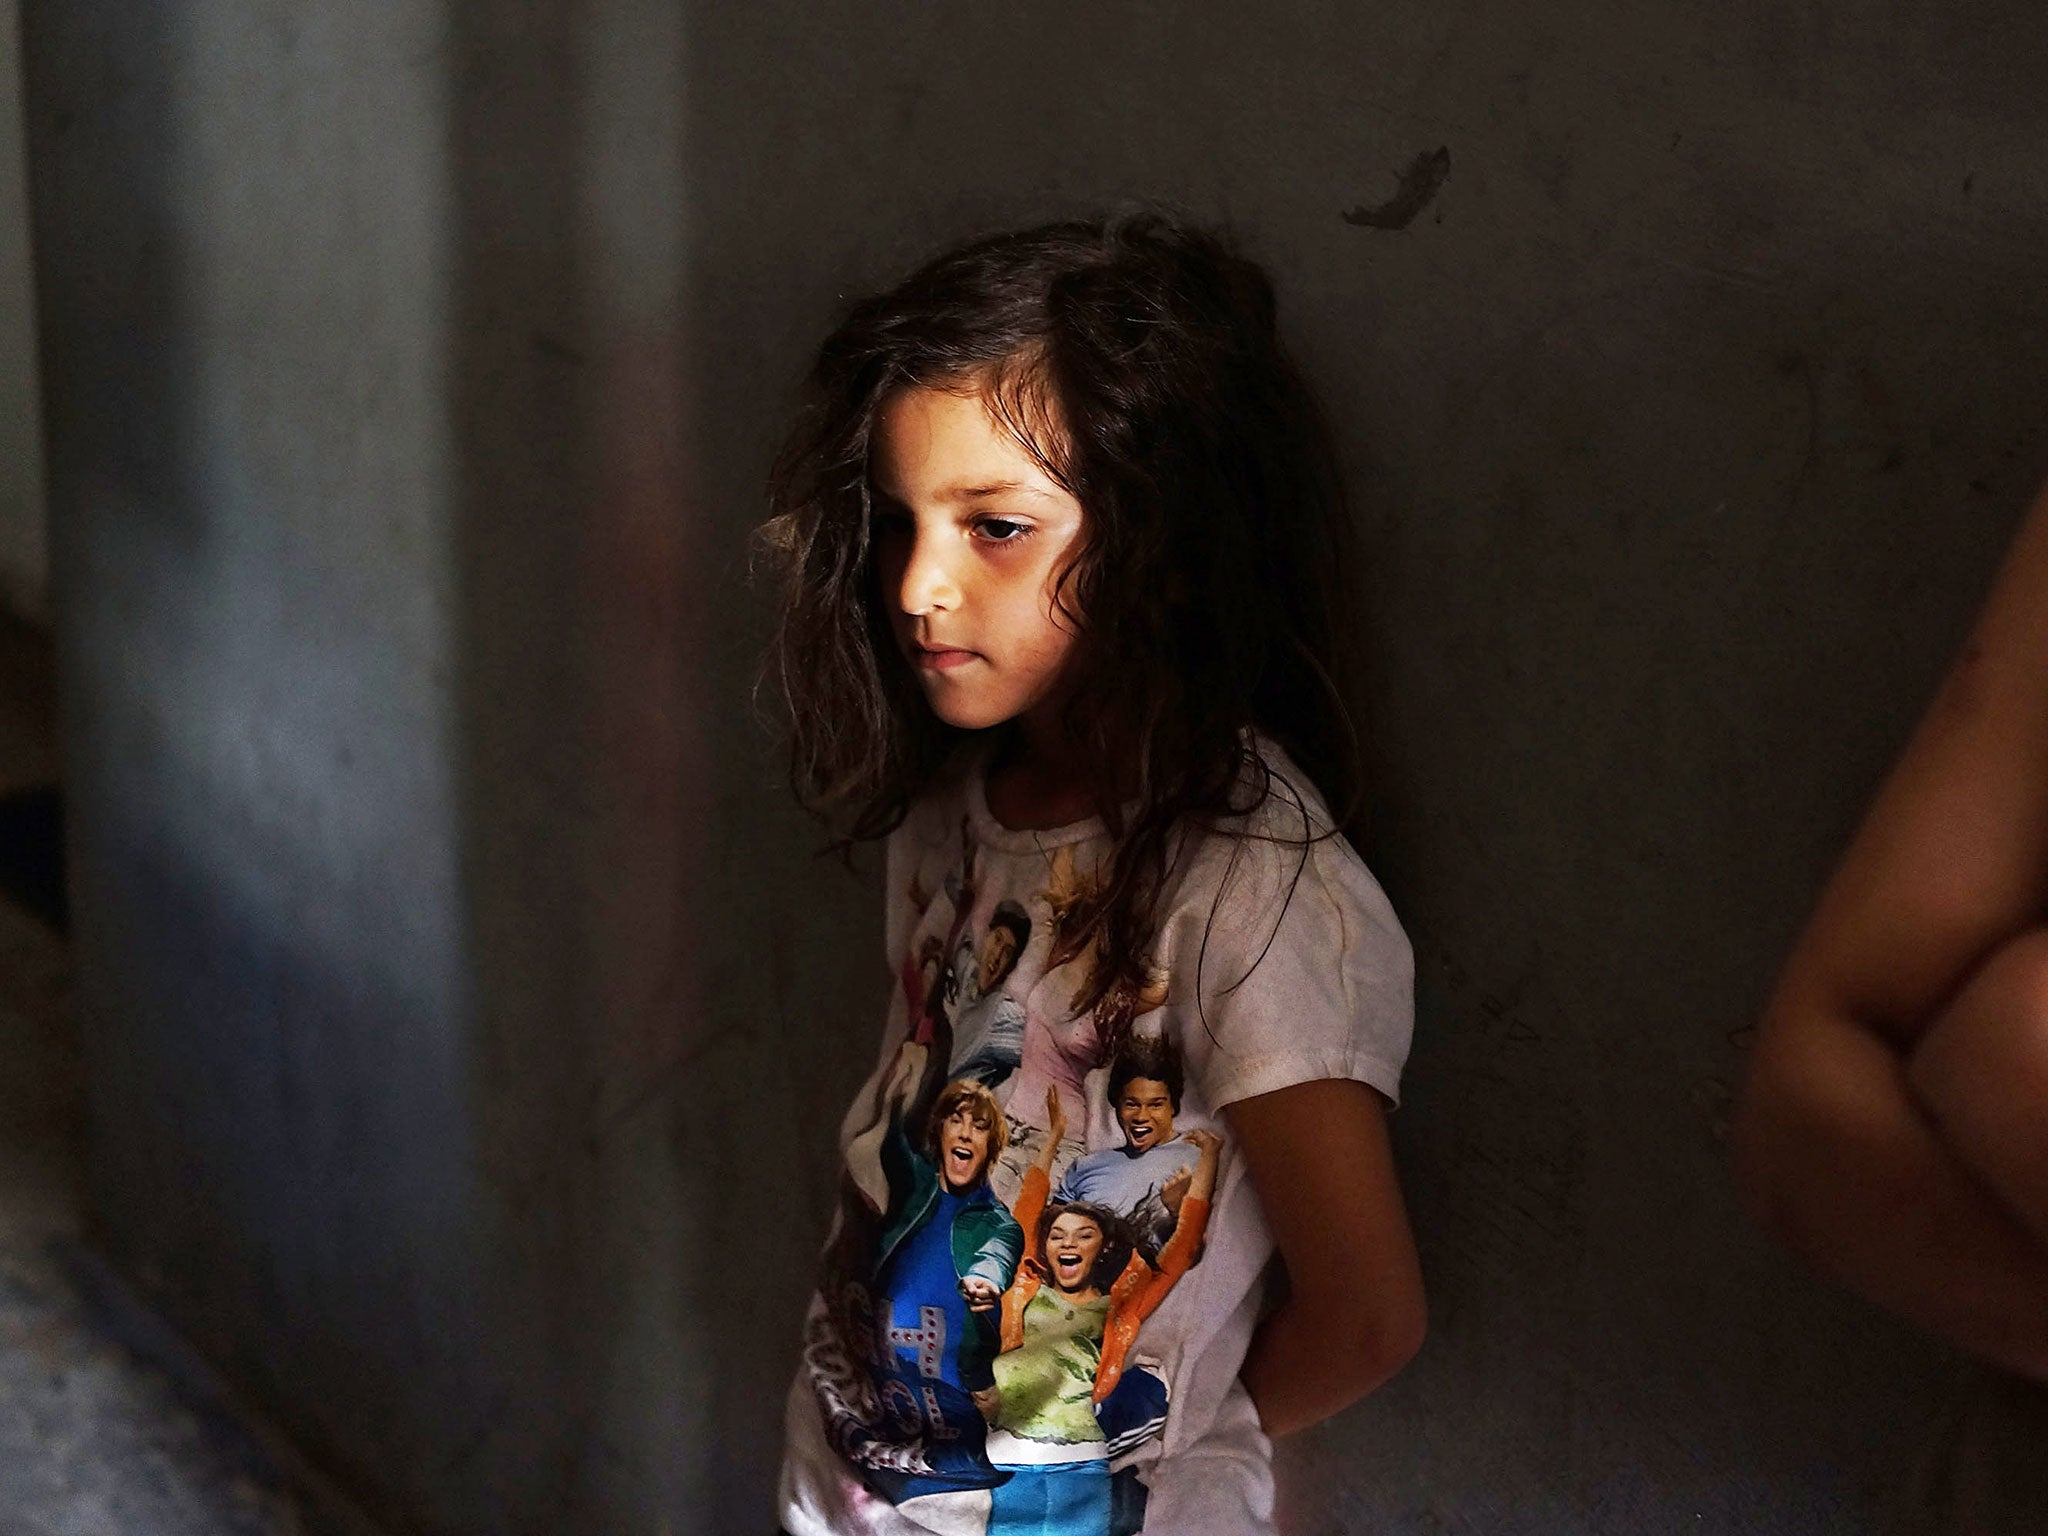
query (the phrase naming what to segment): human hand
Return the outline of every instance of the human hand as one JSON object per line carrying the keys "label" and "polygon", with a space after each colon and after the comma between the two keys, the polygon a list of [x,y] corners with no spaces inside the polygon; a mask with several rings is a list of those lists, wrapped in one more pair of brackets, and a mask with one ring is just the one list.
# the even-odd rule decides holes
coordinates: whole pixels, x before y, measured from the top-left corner
{"label": "human hand", "polygon": [[1167,1179],[1159,1188],[1159,1196],[1169,1216],[1177,1219],[1183,1199],[1192,1183],[1193,1170],[1183,1167]]}
{"label": "human hand", "polygon": [[1195,1197],[1205,1201],[1212,1198],[1217,1177],[1224,1143],[1221,1135],[1212,1129],[1196,1129],[1183,1132],[1184,1138],[1198,1149],[1199,1159],[1193,1171],[1189,1192]]}
{"label": "human hand", "polygon": [[899,1046],[897,1054],[883,1087],[881,1103],[884,1107],[884,1118],[905,1108],[914,1096],[917,1088],[923,1079],[929,1053],[927,1046],[914,1039],[906,1039]]}
{"label": "human hand", "polygon": [[1047,1087],[1046,1102],[1049,1143],[1056,1145],[1064,1139],[1067,1128],[1067,1122],[1057,1084],[1052,1084]]}
{"label": "human hand", "polygon": [[[1219,1157],[1223,1144],[1223,1137],[1213,1129],[1198,1128],[1182,1131],[1182,1137],[1197,1149],[1202,1158],[1213,1161]],[[1181,1177],[1188,1177],[1184,1169]]]}
{"label": "human hand", "polygon": [[973,1276],[960,1281],[960,1290],[970,1310],[976,1312],[986,1312],[992,1310],[1000,1300],[1000,1293],[993,1283],[983,1277]]}

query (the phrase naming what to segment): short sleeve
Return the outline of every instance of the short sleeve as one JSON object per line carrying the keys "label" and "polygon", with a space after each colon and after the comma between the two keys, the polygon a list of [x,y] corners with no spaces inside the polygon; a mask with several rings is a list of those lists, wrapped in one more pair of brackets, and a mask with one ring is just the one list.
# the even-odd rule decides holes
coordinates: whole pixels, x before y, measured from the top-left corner
{"label": "short sleeve", "polygon": [[1210,1109],[1300,1083],[1333,1078],[1366,1082],[1394,1105],[1413,1032],[1413,964],[1411,948],[1385,893],[1309,792],[1297,794],[1283,777],[1266,804],[1246,818],[1238,836],[1212,832],[1187,856],[1187,870],[1161,937],[1169,939],[1169,994],[1190,1079]]}

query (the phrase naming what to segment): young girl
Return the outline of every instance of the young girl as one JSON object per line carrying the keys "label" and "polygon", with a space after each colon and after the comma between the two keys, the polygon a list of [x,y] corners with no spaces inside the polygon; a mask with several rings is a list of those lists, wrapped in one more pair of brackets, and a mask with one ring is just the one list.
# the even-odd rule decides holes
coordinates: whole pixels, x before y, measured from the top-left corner
{"label": "young girl", "polygon": [[[818,353],[807,414],[778,466],[766,539],[786,582],[772,669],[791,709],[794,783],[813,807],[846,813],[853,838],[886,837],[886,943],[897,987],[876,1072],[846,1117],[841,1197],[788,1406],[780,1517],[790,1536],[906,1536],[919,1532],[1255,1536],[1273,1528],[1269,1437],[1318,1421],[1391,1376],[1420,1345],[1422,1286],[1383,1125],[1410,1042],[1412,971],[1406,938],[1315,785],[1351,809],[1353,742],[1337,685],[1345,514],[1320,413],[1280,348],[1266,276],[1209,234],[1149,216],[1045,227],[964,246],[854,309]],[[1090,1186],[1170,1205],[1188,1232],[1168,1268],[1095,1275],[1114,1380],[1090,1382],[1088,1422],[1018,1434],[1020,1404],[1052,1400],[1031,1370],[1074,1371],[1079,1343],[995,1363],[984,1341],[1004,1324],[1024,1344],[1018,1273],[1028,1245],[1042,1277],[1122,1231],[1127,1213],[1089,1204],[1048,1266],[1042,1234],[999,1221],[1086,1157]],[[1111,1062],[1172,1060],[1170,1105],[1110,1104]],[[1094,1463],[1086,1476],[1020,1478],[1019,1467]],[[1287,1282],[1273,1305],[1263,1282],[1277,1246]],[[1118,1178],[1100,1159],[1151,1159]]]}

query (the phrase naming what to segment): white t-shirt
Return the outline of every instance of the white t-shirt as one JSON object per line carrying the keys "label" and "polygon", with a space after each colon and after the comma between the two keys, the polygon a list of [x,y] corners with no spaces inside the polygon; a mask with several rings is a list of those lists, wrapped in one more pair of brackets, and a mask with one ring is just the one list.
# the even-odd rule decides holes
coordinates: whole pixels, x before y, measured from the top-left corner
{"label": "white t-shirt", "polygon": [[[1110,842],[1098,820],[1052,830],[1007,830],[988,813],[979,762],[962,763],[919,804],[886,846],[887,947],[897,980],[877,1071],[858,1096],[842,1130],[847,1175],[788,1406],[780,1520],[791,1536],[1002,1536],[1024,1530],[1070,1536],[1256,1536],[1273,1528],[1270,1448],[1237,1375],[1260,1312],[1272,1238],[1220,1110],[1238,1100],[1316,1079],[1357,1079],[1395,1102],[1412,1028],[1412,953],[1383,891],[1330,822],[1320,797],[1274,744],[1259,741],[1275,787],[1263,805],[1183,850],[1160,904],[1150,983],[1139,997],[1077,1017],[1073,1003],[1097,957],[1084,952],[1049,967],[1063,914],[1093,878]],[[1223,1136],[1211,1201],[1178,1200],[1188,1240],[1118,1269],[1116,1248],[1094,1271],[1102,1296],[1123,1276],[1112,1306],[1048,1308],[1042,1300],[1086,1303],[1088,1291],[1060,1292],[1032,1231],[1005,1217],[1038,1208],[1077,1158],[1129,1144],[1107,1092],[1120,1016],[1156,1072],[1176,1061],[1184,1078],[1170,1128],[1153,1127],[1156,1142],[1206,1128]],[[954,1156],[926,1137],[927,1108],[960,1068],[991,1083],[1006,1145],[986,1162],[943,1243],[925,1232],[924,1297],[876,1297],[877,1254],[903,1249],[936,1209],[937,1157]],[[1003,997],[1024,1020],[1022,1046],[991,1071],[985,1029],[956,1040],[946,1008],[969,997]],[[968,1312],[947,1289],[970,1271],[1010,1275],[1000,1314]],[[1075,1379],[1053,1394],[1019,1393],[1015,1361],[995,1373],[993,1355],[1018,1349]],[[952,973],[988,954],[994,970],[1015,954],[995,986]],[[1048,1151],[1048,1089],[1058,1089],[1066,1137]],[[1058,1311],[1075,1337],[1030,1336]]]}

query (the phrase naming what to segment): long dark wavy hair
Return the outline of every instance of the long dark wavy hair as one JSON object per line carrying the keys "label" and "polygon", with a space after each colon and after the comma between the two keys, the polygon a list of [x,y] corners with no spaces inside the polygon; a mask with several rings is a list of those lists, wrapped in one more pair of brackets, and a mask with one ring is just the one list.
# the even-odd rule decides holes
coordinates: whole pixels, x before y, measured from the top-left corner
{"label": "long dark wavy hair", "polygon": [[781,578],[780,620],[764,674],[787,708],[792,785],[804,804],[838,822],[848,842],[886,835],[968,734],[938,720],[894,641],[871,554],[876,529],[868,463],[879,411],[894,392],[915,386],[974,392],[1084,511],[1080,546],[1058,578],[1057,603],[1077,632],[1064,723],[1088,764],[1095,801],[1115,844],[1090,891],[1062,917],[1052,960],[1096,957],[1077,1003],[1122,1033],[1148,980],[1157,904],[1174,868],[1181,829],[1244,814],[1275,792],[1300,800],[1254,751],[1248,727],[1277,739],[1325,794],[1341,829],[1357,814],[1359,744],[1348,708],[1343,619],[1354,554],[1336,459],[1321,409],[1279,342],[1271,280],[1221,236],[1159,212],[1062,223],[981,239],[940,255],[891,288],[854,305],[818,351],[799,422],[774,467],[762,542]]}

